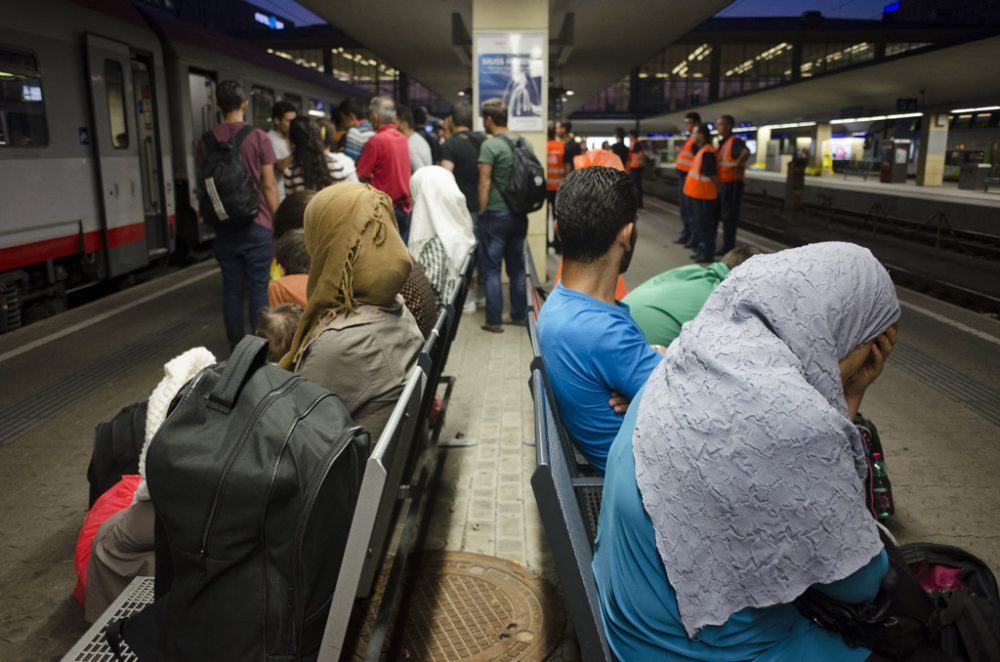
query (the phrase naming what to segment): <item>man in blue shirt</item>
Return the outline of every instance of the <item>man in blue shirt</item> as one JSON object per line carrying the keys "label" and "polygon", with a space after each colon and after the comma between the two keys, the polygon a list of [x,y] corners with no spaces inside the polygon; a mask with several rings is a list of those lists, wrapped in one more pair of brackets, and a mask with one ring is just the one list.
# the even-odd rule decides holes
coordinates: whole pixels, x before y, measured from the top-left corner
{"label": "man in blue shirt", "polygon": [[563,277],[542,308],[538,321],[539,344],[543,362],[562,418],[577,448],[597,470],[603,473],[608,450],[621,425],[626,408],[620,404],[632,400],[662,357],[650,346],[631,317],[627,306],[615,300],[617,277],[626,270],[635,249],[637,204],[634,188],[626,173],[606,167],[592,167],[572,172],[561,185],[555,201],[555,229],[563,245]]}

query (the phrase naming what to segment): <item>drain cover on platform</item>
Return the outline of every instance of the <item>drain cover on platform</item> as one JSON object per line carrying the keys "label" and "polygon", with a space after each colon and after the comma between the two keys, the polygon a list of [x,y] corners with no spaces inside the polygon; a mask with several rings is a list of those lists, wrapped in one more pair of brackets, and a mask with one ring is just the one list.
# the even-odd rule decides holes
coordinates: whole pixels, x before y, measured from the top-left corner
{"label": "drain cover on platform", "polygon": [[485,662],[495,660],[542,661],[554,650],[564,631],[565,613],[557,592],[548,582],[519,565],[498,558],[463,552],[433,552],[421,554],[412,571],[412,592],[400,616],[402,632],[395,655],[402,660],[424,660],[438,662]]}

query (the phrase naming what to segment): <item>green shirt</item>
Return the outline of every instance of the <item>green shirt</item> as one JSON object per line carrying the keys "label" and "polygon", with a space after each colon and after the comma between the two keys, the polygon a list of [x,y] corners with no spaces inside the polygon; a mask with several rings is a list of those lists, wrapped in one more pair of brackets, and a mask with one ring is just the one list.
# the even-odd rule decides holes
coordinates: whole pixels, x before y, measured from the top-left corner
{"label": "green shirt", "polygon": [[685,266],[665,272],[648,280],[631,291],[623,300],[629,307],[630,314],[641,330],[649,343],[667,346],[679,335],[683,324],[695,318],[709,296],[731,271],[720,261],[703,268],[698,265]]}
{"label": "green shirt", "polygon": [[[490,212],[509,213],[509,209],[503,199],[501,192],[509,186],[513,164],[513,155],[510,146],[501,138],[494,136],[486,140],[481,146],[479,158],[479,163],[493,165],[489,196],[486,211]],[[520,136],[508,131],[504,135],[512,143],[516,143]],[[524,141],[529,150],[534,153],[530,143]]]}

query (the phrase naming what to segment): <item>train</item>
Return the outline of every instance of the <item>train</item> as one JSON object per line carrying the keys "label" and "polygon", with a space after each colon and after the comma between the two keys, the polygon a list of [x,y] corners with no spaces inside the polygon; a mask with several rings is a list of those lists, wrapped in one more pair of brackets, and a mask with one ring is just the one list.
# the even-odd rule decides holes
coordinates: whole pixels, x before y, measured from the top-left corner
{"label": "train", "polygon": [[371,93],[267,53],[263,49],[180,19],[170,11],[125,0],[33,0],[4,15],[0,35],[0,334],[28,322],[25,315],[43,316],[64,307],[69,293],[93,284],[116,282],[178,255],[204,249],[215,233],[198,215],[198,189],[194,155],[198,139],[220,120],[214,102],[215,85],[226,78],[241,81],[250,98],[247,120],[259,128],[269,128],[272,103],[284,98],[302,111],[319,117],[347,97],[367,99]]}

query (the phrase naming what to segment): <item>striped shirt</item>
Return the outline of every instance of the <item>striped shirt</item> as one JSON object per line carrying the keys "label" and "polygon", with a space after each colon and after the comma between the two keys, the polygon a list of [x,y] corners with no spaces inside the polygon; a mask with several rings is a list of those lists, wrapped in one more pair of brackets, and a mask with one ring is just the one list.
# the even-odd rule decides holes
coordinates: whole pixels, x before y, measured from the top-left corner
{"label": "striped shirt", "polygon": [[[325,153],[329,173],[332,178],[331,185],[343,182],[359,182],[354,163],[349,157],[341,153]],[[302,166],[294,165],[284,171],[283,176],[287,195],[306,189]]]}
{"label": "striped shirt", "polygon": [[367,120],[362,120],[348,130],[346,139],[345,154],[354,161],[357,162],[365,145],[371,136],[375,133],[371,123]]}

